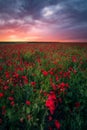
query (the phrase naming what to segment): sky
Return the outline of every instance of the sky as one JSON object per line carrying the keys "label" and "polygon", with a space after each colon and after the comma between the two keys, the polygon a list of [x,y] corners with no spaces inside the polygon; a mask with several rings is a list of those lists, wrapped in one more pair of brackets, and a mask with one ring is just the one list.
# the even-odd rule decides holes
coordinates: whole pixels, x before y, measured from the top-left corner
{"label": "sky", "polygon": [[65,42],[68,41],[75,42],[73,41],[87,42],[87,0],[0,0],[0,41],[58,41],[56,42],[65,41]]}

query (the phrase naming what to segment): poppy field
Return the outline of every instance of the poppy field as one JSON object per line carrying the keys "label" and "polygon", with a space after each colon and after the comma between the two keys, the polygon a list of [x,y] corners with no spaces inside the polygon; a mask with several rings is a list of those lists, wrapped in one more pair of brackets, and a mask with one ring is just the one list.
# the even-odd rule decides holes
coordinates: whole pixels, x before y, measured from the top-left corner
{"label": "poppy field", "polygon": [[87,127],[87,46],[78,45],[64,44],[49,44],[51,43],[45,44],[38,43],[34,44],[24,43],[22,44],[0,44],[0,130],[85,130]]}

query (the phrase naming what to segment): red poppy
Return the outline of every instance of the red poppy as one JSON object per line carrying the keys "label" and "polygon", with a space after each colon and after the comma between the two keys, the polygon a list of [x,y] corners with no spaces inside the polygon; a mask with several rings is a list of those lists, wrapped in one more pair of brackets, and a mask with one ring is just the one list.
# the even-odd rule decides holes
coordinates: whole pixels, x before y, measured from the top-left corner
{"label": "red poppy", "polygon": [[48,72],[46,71],[44,71],[42,72],[44,76],[47,76],[48,74]]}
{"label": "red poppy", "polygon": [[64,92],[69,86],[68,83],[65,83],[63,82],[59,84],[58,87],[60,90],[60,92]]}
{"label": "red poppy", "polygon": [[54,124],[55,122],[55,127],[58,129],[60,129],[60,125],[61,126],[59,121],[58,120],[55,120]]}
{"label": "red poppy", "polygon": [[72,56],[72,62],[75,62],[73,63],[77,62],[77,60],[76,56]]}
{"label": "red poppy", "polygon": [[52,130],[51,126],[50,128],[49,126],[49,130]]}
{"label": "red poppy", "polygon": [[53,99],[48,99],[46,102],[46,106],[50,111],[51,114],[53,114],[55,109],[55,105]]}
{"label": "red poppy", "polygon": [[12,100],[10,104],[12,105],[10,106],[12,106],[16,105],[15,104],[14,100],[13,102]]}
{"label": "red poppy", "polygon": [[29,105],[31,104],[30,101],[26,100],[26,105],[30,106]]}
{"label": "red poppy", "polygon": [[53,114],[56,108],[56,104],[55,106],[56,102],[56,96],[54,92],[52,90],[48,96],[48,99],[46,100],[46,104],[45,104],[48,109],[49,109],[51,114]]}
{"label": "red poppy", "polygon": [[4,95],[1,91],[0,93],[0,97],[1,99]]}
{"label": "red poppy", "polygon": [[51,85],[54,91],[55,89],[56,91],[57,87],[54,83],[51,83]]}
{"label": "red poppy", "polygon": [[34,82],[31,82],[31,85],[34,86],[36,85],[36,82],[32,81]]}
{"label": "red poppy", "polygon": [[26,76],[22,76],[22,80],[23,79],[25,84],[28,84],[28,78]]}
{"label": "red poppy", "polygon": [[2,119],[0,117],[0,124],[2,124]]}
{"label": "red poppy", "polygon": [[9,72],[5,72],[6,79],[7,78],[11,77],[10,76],[10,73]]}
{"label": "red poppy", "polygon": [[0,66],[0,70],[1,72],[3,68],[1,67],[3,66]]}
{"label": "red poppy", "polygon": [[80,102],[76,102],[75,105],[76,108],[79,108],[80,106]]}
{"label": "red poppy", "polygon": [[56,81],[60,80],[59,79],[58,75],[57,77],[56,75]]}
{"label": "red poppy", "polygon": [[10,97],[12,96],[8,97],[8,100],[13,101],[14,99],[14,97]]}
{"label": "red poppy", "polygon": [[6,90],[9,88],[8,86],[4,86],[3,89]]}
{"label": "red poppy", "polygon": [[50,122],[52,120],[52,116],[50,116],[48,118]]}

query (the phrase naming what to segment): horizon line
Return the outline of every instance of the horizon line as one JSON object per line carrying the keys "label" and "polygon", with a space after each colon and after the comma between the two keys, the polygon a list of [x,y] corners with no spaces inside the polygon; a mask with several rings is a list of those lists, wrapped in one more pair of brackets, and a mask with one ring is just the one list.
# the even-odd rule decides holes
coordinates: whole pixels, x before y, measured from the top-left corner
{"label": "horizon line", "polygon": [[0,41],[0,43],[87,43],[87,41]]}

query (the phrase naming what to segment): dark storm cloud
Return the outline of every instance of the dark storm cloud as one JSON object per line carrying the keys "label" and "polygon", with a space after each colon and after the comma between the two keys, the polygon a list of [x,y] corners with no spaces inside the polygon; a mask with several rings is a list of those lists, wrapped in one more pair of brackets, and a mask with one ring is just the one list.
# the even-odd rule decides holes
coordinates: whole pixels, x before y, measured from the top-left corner
{"label": "dark storm cloud", "polygon": [[0,29],[4,28],[4,29],[9,27],[12,28],[19,28],[20,25],[21,27],[21,28],[28,25],[28,28],[30,25],[34,25],[36,24],[36,20],[38,20],[38,23],[49,23],[49,29],[50,27],[52,31],[56,33],[57,36],[57,33],[61,32],[61,35],[67,32],[67,36],[69,33],[70,39],[72,34],[73,35],[72,37],[73,39],[77,37],[77,39],[81,38],[86,39],[87,29],[87,1],[85,0],[0,0]]}
{"label": "dark storm cloud", "polygon": [[82,23],[80,22],[87,22],[87,1],[83,0],[78,0],[74,1],[76,0],[71,0],[73,1],[68,3],[67,1],[66,6],[66,13],[68,14],[69,18],[75,19],[74,20],[74,22],[80,23],[78,22]]}
{"label": "dark storm cloud", "polygon": [[25,15],[29,14],[27,15],[31,14],[36,17],[36,16],[40,15],[41,8],[42,10],[45,6],[46,7],[54,5],[54,8],[57,4],[61,4],[63,7],[62,12],[60,13],[64,13],[64,12],[70,17],[73,19],[77,20],[78,21],[84,21],[86,20],[87,22],[87,1],[85,0],[43,0],[45,1],[37,0],[0,0],[0,14],[3,13],[10,15],[16,16],[15,15],[16,13],[16,15],[20,14]]}

